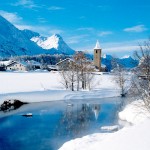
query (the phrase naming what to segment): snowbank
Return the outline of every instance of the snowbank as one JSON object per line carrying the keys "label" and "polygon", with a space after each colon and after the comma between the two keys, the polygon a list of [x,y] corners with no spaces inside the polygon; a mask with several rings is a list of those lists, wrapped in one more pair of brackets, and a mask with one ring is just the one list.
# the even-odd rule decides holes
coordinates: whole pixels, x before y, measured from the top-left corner
{"label": "snowbank", "polygon": [[144,106],[144,104],[142,100],[138,100],[131,103],[132,104],[127,105],[125,109],[119,113],[119,117],[120,119],[128,122],[133,124],[137,124],[141,122],[142,122],[149,117],[150,117],[150,113],[148,112]]}
{"label": "snowbank", "polygon": [[[120,119],[128,121],[135,124],[134,126],[125,127],[122,129],[116,132],[112,133],[100,133],[89,135],[86,136],[81,138],[75,139],[65,143],[59,150],[100,150],[98,149],[107,150],[149,150],[150,146],[150,134],[149,130],[150,126],[150,119],[147,118],[150,117],[150,114],[142,107],[143,105],[142,101],[139,100],[131,103],[121,112],[119,114]],[[111,129],[116,127],[104,127],[104,129]]]}
{"label": "snowbank", "polygon": [[119,95],[119,91],[115,84],[115,83],[112,79],[112,75],[100,75],[96,74],[92,84],[92,89],[91,91],[85,90],[87,91],[81,91],[77,92],[77,91],[73,92],[69,90],[65,90],[62,84],[61,83],[61,78],[58,72],[19,72],[0,72],[0,84],[1,82],[0,91],[0,102],[1,104],[4,100],[11,99],[18,99],[27,102],[35,102],[46,101],[76,99],[81,99],[92,98],[96,97],[97,98],[110,97],[117,96]]}
{"label": "snowbank", "polygon": [[107,150],[145,150],[149,150],[150,146],[150,134],[149,130],[150,124],[150,120],[146,120],[146,121],[140,124],[133,126],[129,128],[125,128],[119,131],[114,133],[104,134],[96,133],[98,134],[89,135],[82,138],[77,138],[79,139],[72,140],[64,144],[59,150],[100,150],[98,149]]}

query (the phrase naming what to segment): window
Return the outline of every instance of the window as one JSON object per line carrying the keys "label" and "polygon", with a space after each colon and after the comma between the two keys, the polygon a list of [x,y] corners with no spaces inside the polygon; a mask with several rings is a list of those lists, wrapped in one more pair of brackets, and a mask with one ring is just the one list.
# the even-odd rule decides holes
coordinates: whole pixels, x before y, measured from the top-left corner
{"label": "window", "polygon": [[97,54],[97,49],[96,52]]}

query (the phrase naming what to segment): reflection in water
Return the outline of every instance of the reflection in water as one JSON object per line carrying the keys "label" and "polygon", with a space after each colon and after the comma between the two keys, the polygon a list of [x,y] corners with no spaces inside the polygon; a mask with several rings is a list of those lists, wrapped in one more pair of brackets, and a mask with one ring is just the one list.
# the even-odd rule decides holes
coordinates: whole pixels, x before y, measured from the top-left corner
{"label": "reflection in water", "polygon": [[65,133],[67,137],[68,136],[72,136],[72,137],[80,135],[88,128],[95,119],[97,120],[100,110],[100,104],[83,104],[71,105],[71,104],[66,106],[66,110],[62,116],[61,117],[59,125],[57,126],[57,130],[56,132],[58,136],[59,136]]}
{"label": "reflection in water", "polygon": [[[101,127],[104,126],[115,125],[116,114],[118,106],[113,103],[109,103],[97,104],[83,104],[79,103],[67,104],[63,101],[56,102],[50,102],[36,103],[24,105],[20,108],[13,111],[13,113],[7,112],[6,113],[0,112],[0,123],[0,150],[16,150],[16,147],[13,145],[17,145],[17,150],[35,150],[33,149],[42,150],[57,150],[64,143],[69,140],[89,134],[97,132],[101,132]],[[29,119],[25,117],[22,117],[22,114],[32,115],[34,116]]]}
{"label": "reflection in water", "polygon": [[93,104],[93,109],[92,109],[95,115],[95,119],[97,120],[100,112],[100,105],[98,104]]}

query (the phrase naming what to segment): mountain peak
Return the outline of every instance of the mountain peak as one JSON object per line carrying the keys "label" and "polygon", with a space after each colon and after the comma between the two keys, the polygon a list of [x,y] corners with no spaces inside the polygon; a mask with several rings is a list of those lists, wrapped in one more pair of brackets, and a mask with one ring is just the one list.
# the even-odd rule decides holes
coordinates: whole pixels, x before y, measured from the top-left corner
{"label": "mountain peak", "polygon": [[53,34],[52,36],[48,37],[41,37],[43,36],[33,37],[31,40],[36,43],[37,43],[38,46],[42,47],[42,48],[47,50],[56,49],[57,51],[57,53],[67,54],[71,55],[74,54],[75,51],[72,49],[64,42],[62,37],[58,34]]}
{"label": "mountain peak", "polygon": [[51,36],[62,38],[59,34],[54,34]]}
{"label": "mountain peak", "polygon": [[130,55],[126,55],[122,57],[121,58],[121,59],[125,59],[132,58]]}

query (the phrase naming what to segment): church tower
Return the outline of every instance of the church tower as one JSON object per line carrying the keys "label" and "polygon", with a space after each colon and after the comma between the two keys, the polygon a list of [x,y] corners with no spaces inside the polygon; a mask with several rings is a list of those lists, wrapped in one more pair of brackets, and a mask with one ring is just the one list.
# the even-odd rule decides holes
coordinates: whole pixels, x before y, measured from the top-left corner
{"label": "church tower", "polygon": [[99,69],[100,72],[101,70],[101,53],[102,49],[100,47],[99,40],[98,42],[97,40],[96,45],[94,49],[94,64],[97,69]]}

